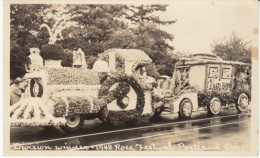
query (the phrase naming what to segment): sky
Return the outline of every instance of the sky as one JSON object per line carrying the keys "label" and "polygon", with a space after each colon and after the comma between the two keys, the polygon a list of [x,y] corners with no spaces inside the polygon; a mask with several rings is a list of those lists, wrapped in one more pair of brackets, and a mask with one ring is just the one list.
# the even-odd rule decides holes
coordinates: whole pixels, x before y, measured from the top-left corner
{"label": "sky", "polygon": [[160,14],[161,20],[177,20],[176,23],[169,26],[159,26],[163,29],[170,33],[174,34],[175,39],[171,42],[175,49],[174,51],[182,51],[192,53],[211,53],[212,48],[211,45],[214,39],[221,40],[225,36],[229,36],[232,32],[236,32],[239,36],[247,40],[251,40],[256,41],[257,36],[253,34],[254,28],[258,28],[258,14],[257,1],[251,0],[222,0],[214,1],[196,0],[198,1],[191,0],[189,1],[185,0],[181,1],[180,0],[172,2],[167,8],[167,11]]}

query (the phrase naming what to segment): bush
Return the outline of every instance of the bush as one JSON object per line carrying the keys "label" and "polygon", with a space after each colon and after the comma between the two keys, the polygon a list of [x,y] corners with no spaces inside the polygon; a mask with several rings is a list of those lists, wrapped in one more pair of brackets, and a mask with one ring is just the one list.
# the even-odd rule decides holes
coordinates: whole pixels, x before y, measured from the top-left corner
{"label": "bush", "polygon": [[10,77],[11,79],[15,79],[15,78],[24,76],[26,72],[25,70],[25,66],[24,66],[26,62],[26,59],[28,55],[29,49],[25,47],[21,47],[17,45],[12,47],[11,46],[10,55]]}
{"label": "bush", "polygon": [[64,67],[72,67],[73,61],[73,53],[67,50],[68,51],[64,51],[64,54],[62,58],[61,65]]}
{"label": "bush", "polygon": [[64,55],[63,49],[60,45],[50,44],[45,44],[47,45],[43,45],[41,51],[41,55],[45,61],[46,60],[50,59],[53,60],[62,60]]}

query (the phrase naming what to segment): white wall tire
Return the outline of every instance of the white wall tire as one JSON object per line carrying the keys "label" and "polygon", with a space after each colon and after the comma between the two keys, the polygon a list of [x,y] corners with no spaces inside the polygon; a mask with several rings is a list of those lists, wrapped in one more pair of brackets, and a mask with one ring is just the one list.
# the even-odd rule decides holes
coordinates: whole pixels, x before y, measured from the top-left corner
{"label": "white wall tire", "polygon": [[73,133],[77,132],[81,130],[84,123],[84,119],[81,115],[77,114],[72,114],[74,115],[70,115],[66,117],[67,123],[66,121],[66,125],[62,126],[60,126],[63,131],[67,133]]}
{"label": "white wall tire", "polygon": [[220,113],[221,106],[221,102],[219,98],[217,97],[213,97],[210,101],[208,107],[208,111],[209,115],[216,115]]}
{"label": "white wall tire", "polygon": [[247,107],[248,109],[249,103],[249,98],[247,94],[243,93],[241,93],[238,97],[236,101],[236,107],[239,112],[243,112],[246,111]]}
{"label": "white wall tire", "polygon": [[189,98],[186,98],[182,99],[182,100],[179,105],[179,115],[181,119],[187,119],[191,118],[193,106],[192,102]]}

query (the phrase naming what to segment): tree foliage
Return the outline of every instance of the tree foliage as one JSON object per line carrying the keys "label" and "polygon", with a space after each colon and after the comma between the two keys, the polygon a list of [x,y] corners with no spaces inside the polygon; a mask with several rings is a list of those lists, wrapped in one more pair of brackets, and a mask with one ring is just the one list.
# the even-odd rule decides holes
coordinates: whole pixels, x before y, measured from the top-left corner
{"label": "tree foliage", "polygon": [[125,7],[129,10],[129,14],[126,14],[125,18],[130,20],[130,21],[139,24],[137,23],[143,22],[147,23],[151,22],[157,24],[164,24],[162,25],[168,24],[172,24],[176,22],[176,20],[166,21],[164,21],[160,20],[159,16],[154,14],[155,12],[159,12],[166,11],[167,7],[167,5],[141,5],[137,6],[131,5],[133,6],[127,6]]}
{"label": "tree foliage", "polygon": [[251,41],[247,41],[247,40],[240,37],[239,37],[237,33],[233,32],[229,37],[223,37],[220,41],[214,40],[212,44],[212,52],[217,55],[221,57],[222,59],[227,60],[239,61],[249,63],[251,63]]}
{"label": "tree foliage", "polygon": [[[72,60],[70,51],[79,47],[84,51],[88,67],[91,68],[99,54],[110,48],[140,49],[146,52],[155,63],[147,69],[154,77],[163,74],[171,76],[173,71],[173,67],[176,61],[170,53],[175,48],[167,42],[174,39],[173,35],[168,33],[160,28],[160,25],[171,25],[177,21],[166,21],[160,20],[158,13],[166,11],[168,5],[103,5],[99,4],[81,5],[75,5],[71,4],[61,5],[54,4],[48,5],[34,5],[22,4],[24,5],[12,4],[11,10],[11,78],[21,76],[25,73],[23,66],[30,47],[37,47],[41,49],[43,45],[50,43],[51,38],[51,42],[61,46],[65,49],[63,65],[67,66],[71,65]],[[58,30],[55,34],[55,29]]]}
{"label": "tree foliage", "polygon": [[40,26],[39,24],[43,23],[43,17],[40,15],[43,10],[47,8],[47,5],[27,5],[15,4],[17,5],[12,4],[10,8],[10,50],[10,76],[11,78],[15,78],[19,76],[23,76],[25,73],[25,69],[24,65],[26,61],[26,57],[29,55],[29,48],[32,47],[39,47],[43,41],[41,38],[37,38],[34,34],[35,32],[32,30],[38,30]]}

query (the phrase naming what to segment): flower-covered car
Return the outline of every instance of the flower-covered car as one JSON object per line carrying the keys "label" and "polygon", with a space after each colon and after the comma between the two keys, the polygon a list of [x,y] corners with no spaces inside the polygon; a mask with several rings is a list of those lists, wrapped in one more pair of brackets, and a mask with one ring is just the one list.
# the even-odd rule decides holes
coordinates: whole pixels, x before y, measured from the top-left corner
{"label": "flower-covered car", "polygon": [[150,115],[153,111],[151,96],[153,78],[147,76],[145,70],[145,65],[152,62],[148,55],[139,50],[131,49],[110,49],[101,54],[99,60],[93,65],[93,69],[82,68],[62,67],[59,65],[46,65],[39,70],[27,73],[24,78],[29,81],[29,85],[26,91],[26,97],[19,102],[11,106],[11,111],[10,113],[12,126],[60,126],[66,132],[74,132],[80,130],[84,123],[84,120],[98,118],[104,121],[122,121],[128,124],[136,124],[142,116]]}
{"label": "flower-covered car", "polygon": [[[175,64],[175,67],[173,77],[162,76],[157,79],[158,86],[154,91],[154,102],[159,105],[155,110],[155,114],[158,115],[163,111],[168,111],[179,112],[181,118],[186,118],[190,117],[192,111],[197,111],[199,108],[207,110],[209,115],[215,115],[220,113],[222,107],[235,105],[237,110],[241,112],[245,111],[249,105],[250,97],[250,70],[249,72],[250,65],[245,63],[234,61],[226,61],[214,55],[206,54],[197,54],[190,58],[183,58]],[[189,107],[188,109],[182,107]],[[179,104],[173,104],[177,102]]]}
{"label": "flower-covered car", "polygon": [[160,115],[164,110],[173,113],[178,113],[181,119],[187,119],[191,117],[192,113],[202,107],[208,110],[209,115],[217,115],[223,105],[235,103],[237,109],[241,112],[245,111],[248,106],[250,98],[250,82],[249,65],[241,62],[227,61],[221,59],[213,55],[198,54],[190,58],[181,59],[175,66],[173,77],[165,76],[161,76],[157,78],[157,87],[154,89],[155,81],[152,77],[147,76],[145,66],[152,62],[148,55],[142,51],[134,49],[110,49],[101,54],[91,70],[77,64],[77,67],[62,67],[59,65],[51,64],[51,66],[46,63],[53,63],[53,61],[46,62],[44,67],[30,71],[23,77],[30,83],[26,90],[24,99],[10,107],[11,126],[60,126],[64,131],[69,133],[77,131],[81,129],[85,120],[98,118],[103,121],[109,122],[114,121],[122,121],[128,124],[136,124],[143,116]]}

